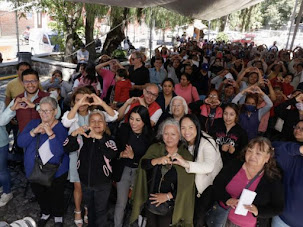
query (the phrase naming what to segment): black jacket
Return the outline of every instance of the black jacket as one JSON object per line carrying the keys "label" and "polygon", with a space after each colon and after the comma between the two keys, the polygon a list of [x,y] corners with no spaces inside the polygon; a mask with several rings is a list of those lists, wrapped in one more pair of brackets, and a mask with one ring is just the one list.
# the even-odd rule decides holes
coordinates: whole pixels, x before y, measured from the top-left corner
{"label": "black jacket", "polygon": [[[258,185],[255,191],[257,194],[255,199],[253,203],[258,209],[257,226],[264,227],[270,226],[270,218],[271,218],[282,213],[284,205],[284,192],[282,183],[280,179],[271,179],[264,175]],[[217,176],[214,181],[214,197],[216,201],[223,201],[226,205],[226,201],[232,197],[226,192],[225,188],[242,167],[243,162],[236,160],[232,160],[229,164],[224,166],[223,168]]]}
{"label": "black jacket", "polygon": [[[105,183],[111,183],[111,175],[112,171],[110,161],[113,158],[117,155],[118,150],[114,141],[108,136],[105,133],[100,140],[96,139],[83,137],[83,145],[80,151],[78,159],[78,171],[80,178],[81,183],[87,186],[92,187],[96,187],[100,186]],[[67,151],[74,151],[79,149],[79,145],[76,137],[70,136],[68,137],[68,141],[64,148]]]}
{"label": "black jacket", "polygon": [[[226,164],[230,161],[238,157],[240,153],[241,150],[247,145],[248,141],[248,137],[246,131],[238,124],[237,124],[231,128],[227,133],[227,130],[224,122],[225,121],[221,118],[215,121],[209,132],[210,135],[212,135],[216,142],[219,146],[223,163],[224,165]],[[222,145],[228,143],[232,144],[235,148],[235,151],[232,155],[231,153],[222,151]]]}
{"label": "black jacket", "polygon": [[293,106],[297,103],[295,98],[293,98],[291,99],[286,101],[275,107],[274,112],[275,110],[275,115],[283,120],[284,120],[284,122],[281,136],[282,136],[280,139],[287,141],[294,141],[295,139],[293,135],[293,126],[294,126],[299,122],[300,118],[299,112],[297,108],[293,109],[288,109],[286,108],[290,105]]}

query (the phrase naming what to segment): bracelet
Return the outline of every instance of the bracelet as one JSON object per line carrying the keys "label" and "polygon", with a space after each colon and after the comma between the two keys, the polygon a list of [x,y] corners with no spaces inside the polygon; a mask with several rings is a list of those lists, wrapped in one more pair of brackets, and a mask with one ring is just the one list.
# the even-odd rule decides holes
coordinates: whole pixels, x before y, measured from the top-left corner
{"label": "bracelet", "polygon": [[52,135],[48,136],[49,138],[53,136],[54,134],[55,133],[51,134]]}
{"label": "bracelet", "polygon": [[168,193],[166,194],[168,201],[170,201],[170,198]]}

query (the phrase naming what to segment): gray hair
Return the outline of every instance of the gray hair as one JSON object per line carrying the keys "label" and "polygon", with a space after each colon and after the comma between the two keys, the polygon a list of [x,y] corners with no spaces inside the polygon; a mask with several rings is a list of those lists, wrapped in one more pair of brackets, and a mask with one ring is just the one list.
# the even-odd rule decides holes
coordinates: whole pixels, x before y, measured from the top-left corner
{"label": "gray hair", "polygon": [[39,104],[41,105],[42,104],[47,104],[51,105],[52,109],[55,109],[53,110],[57,109],[57,100],[54,98],[49,96],[45,96],[47,97],[44,97],[41,99]]}
{"label": "gray hair", "polygon": [[103,113],[104,112],[97,109],[96,109],[92,111],[91,111],[89,115],[89,122],[91,117],[91,116],[97,114],[99,114],[103,119],[106,125],[105,114]]}
{"label": "gray hair", "polygon": [[163,135],[165,127],[171,125],[171,126],[175,126],[176,127],[180,137],[180,141],[182,137],[181,136],[181,132],[180,125],[179,121],[176,120],[172,118],[169,118],[167,119],[163,122],[160,124],[157,134],[157,139],[163,141]]}
{"label": "gray hair", "polygon": [[182,102],[183,107],[184,109],[184,113],[187,114],[188,114],[188,106],[185,99],[183,97],[179,96],[174,96],[176,97],[173,97],[171,101],[169,113],[172,114],[172,108],[174,100],[181,100]]}

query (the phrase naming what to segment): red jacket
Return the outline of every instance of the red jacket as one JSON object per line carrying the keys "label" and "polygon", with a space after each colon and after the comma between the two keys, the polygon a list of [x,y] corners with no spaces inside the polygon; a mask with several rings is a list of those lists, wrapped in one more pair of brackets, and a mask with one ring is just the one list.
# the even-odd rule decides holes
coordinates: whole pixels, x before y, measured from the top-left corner
{"label": "red jacket", "polygon": [[127,79],[128,80],[121,81],[117,81],[115,87],[115,92],[114,101],[119,102],[126,102],[129,97],[129,92],[132,86],[131,83],[131,81]]}
{"label": "red jacket", "polygon": [[[148,106],[148,110],[150,118],[157,110],[161,109],[161,108],[158,104],[157,102],[156,102],[154,102]],[[129,115],[131,110],[136,106],[139,106],[140,104],[140,102],[138,101],[130,105],[129,111],[128,112],[125,117],[125,122],[128,122]]]}
{"label": "red jacket", "polygon": [[[23,130],[30,121],[34,119],[40,119],[40,115],[39,114],[36,110],[35,108],[30,108],[26,109],[20,109],[16,110],[16,117],[18,122],[19,128],[19,132],[22,132]],[[50,94],[39,90],[37,99],[35,99],[33,103],[39,103],[42,98],[48,96]],[[16,97],[16,98],[18,97],[22,98],[24,97],[24,93],[21,94]]]}

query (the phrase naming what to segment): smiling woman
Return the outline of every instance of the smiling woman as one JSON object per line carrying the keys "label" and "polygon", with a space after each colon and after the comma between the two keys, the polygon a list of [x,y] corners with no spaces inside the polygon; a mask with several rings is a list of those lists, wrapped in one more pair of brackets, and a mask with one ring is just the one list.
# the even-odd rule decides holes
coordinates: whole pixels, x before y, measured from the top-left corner
{"label": "smiling woman", "polygon": [[[143,204],[145,204],[145,208],[147,220],[147,225],[154,227],[159,226],[168,227],[171,223],[174,225],[178,223],[182,220],[186,225],[192,225],[194,198],[194,175],[186,173],[183,167],[178,165],[174,165],[173,161],[177,155],[181,155],[186,160],[192,160],[192,156],[184,146],[180,144],[181,136],[179,122],[173,119],[168,119],[162,123],[158,132],[158,137],[162,142],[151,145],[145,155],[143,156],[139,165],[138,175],[133,194],[134,194],[134,200],[132,214],[130,222],[133,222],[137,219]],[[148,191],[145,190],[148,183]]]}
{"label": "smiling woman", "polygon": [[[54,164],[59,166],[55,174],[54,179],[50,187],[45,186],[39,183],[31,183],[31,188],[37,199],[41,210],[41,216],[37,226],[45,226],[50,217],[51,216],[55,217],[55,226],[63,226],[64,200],[64,187],[67,177],[69,157],[63,150],[63,143],[67,136],[67,132],[62,123],[55,119],[55,116],[57,112],[57,103],[55,99],[51,97],[43,97],[40,102],[40,108],[39,113],[42,120],[38,119],[30,121],[22,132],[18,135],[18,146],[25,148],[24,159],[24,165],[27,179],[29,178],[34,170],[34,165],[37,154],[44,163]],[[37,151],[37,146],[39,149],[39,154]]]}
{"label": "smiling woman", "polygon": [[[269,140],[263,137],[258,137],[251,140],[243,151],[244,161],[234,160],[223,168],[214,181],[214,189],[215,199],[224,210],[230,208],[227,219],[226,226],[243,226],[252,227],[257,225],[262,227],[269,226],[270,218],[282,212],[284,204],[284,193],[281,178],[281,174],[276,164],[274,157],[274,151]],[[244,207],[248,212],[245,216],[236,214],[235,210],[238,206],[239,198],[244,188],[256,192],[256,196],[252,204],[245,204]]]}
{"label": "smiling woman", "polygon": [[[118,155],[116,144],[105,132],[106,125],[105,116],[103,112],[99,110],[94,110],[89,114],[88,119],[89,125],[80,127],[71,133],[65,145],[65,151],[74,151],[80,149],[79,156],[77,162],[78,171],[80,179],[84,205],[88,208],[88,216],[86,220],[93,226],[103,226],[107,219],[106,214],[106,209],[111,187],[111,182],[112,168],[109,161]],[[78,136],[82,136],[82,146],[78,142]],[[74,223],[79,224],[80,222],[76,222]]]}

